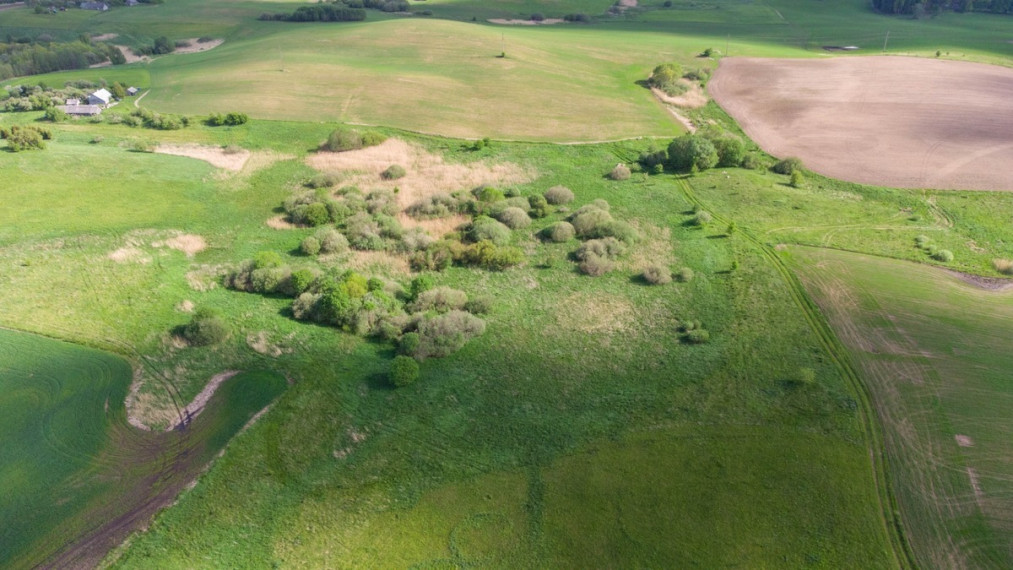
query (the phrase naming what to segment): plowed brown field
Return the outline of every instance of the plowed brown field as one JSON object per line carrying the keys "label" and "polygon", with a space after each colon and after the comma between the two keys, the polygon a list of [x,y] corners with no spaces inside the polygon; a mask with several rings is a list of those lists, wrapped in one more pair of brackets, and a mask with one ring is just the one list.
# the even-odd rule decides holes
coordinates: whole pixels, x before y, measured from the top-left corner
{"label": "plowed brown field", "polygon": [[764,150],[778,157],[798,156],[810,170],[832,177],[862,183],[899,187],[1013,191],[1013,69],[981,64],[907,57],[885,56],[801,60],[734,58],[723,59],[708,87],[712,96]]}

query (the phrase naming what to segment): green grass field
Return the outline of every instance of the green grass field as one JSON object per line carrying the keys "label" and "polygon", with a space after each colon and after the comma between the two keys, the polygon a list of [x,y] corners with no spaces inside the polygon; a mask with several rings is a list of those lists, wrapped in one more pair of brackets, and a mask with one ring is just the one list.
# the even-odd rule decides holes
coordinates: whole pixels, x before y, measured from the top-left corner
{"label": "green grass field", "polygon": [[1013,321],[1010,291],[991,291],[969,283],[952,274],[926,266],[857,254],[810,248],[792,248],[792,256],[804,282],[858,362],[871,391],[887,436],[887,448],[908,537],[924,568],[954,565],[979,568],[1003,568],[1012,563],[1009,513],[1013,508],[1008,463],[1011,452],[1011,430],[1007,415],[1013,395],[1007,378],[1011,359],[1006,347]]}
{"label": "green grass field", "polygon": [[[124,404],[131,378],[130,364],[113,355],[33,335],[0,329],[0,430],[5,440],[0,456],[0,483],[5,490],[0,502],[0,515],[6,523],[0,536],[5,547],[0,552],[0,564],[7,568],[31,568],[77,540],[86,539],[107,543],[104,548],[112,547],[125,537],[125,531],[108,530],[101,526],[137,510],[152,512],[148,502],[169,499],[219,451],[255,413],[272,401],[284,388],[284,379],[271,373],[247,373],[227,382],[189,431],[164,434],[142,432],[127,425]],[[63,563],[95,564],[103,552],[68,554]]]}
{"label": "green grass field", "polygon": [[[878,53],[888,31],[890,52],[1011,64],[1008,19],[973,13],[915,20],[874,15],[858,0],[829,5],[808,0],[644,2],[618,16],[603,16],[611,2],[429,0],[411,7],[433,11],[432,18],[370,13],[366,23],[298,24],[256,21],[259,13],[294,10],[295,2],[168,0],[162,5],[40,16],[28,10],[0,10],[0,27],[13,36],[117,33],[126,45],[210,35],[227,40],[214,50],[123,66],[61,73],[6,82],[120,81],[150,90],[140,104],[161,113],[248,112],[254,119],[242,127],[157,131],[78,121],[55,125],[56,137],[44,152],[0,153],[0,296],[5,302],[0,325],[56,337],[125,356],[143,383],[132,410],[160,428],[219,371],[252,370],[224,384],[183,442],[159,435],[154,457],[146,439],[124,424],[128,364],[109,355],[20,333],[0,333],[0,366],[16,389],[0,388],[0,487],[11,490],[0,503],[0,520],[38,518],[3,529],[1,566],[31,566],[91,530],[88,520],[108,520],[153,496],[171,499],[258,411],[281,394],[268,414],[235,440],[193,488],[104,561],[114,567],[603,567],[894,568],[910,566],[910,549],[921,566],[1002,566],[1009,562],[1007,388],[1002,382],[1008,294],[982,293],[906,260],[932,262],[913,240],[922,235],[956,255],[948,267],[994,277],[993,258],[1013,258],[1009,194],[893,190],[811,177],[802,189],[765,170],[718,169],[687,177],[636,173],[625,183],[604,178],[618,162],[632,164],[653,137],[663,144],[684,130],[639,82],[660,62],[712,68],[717,61],[696,57],[705,47],[733,55],[820,57],[823,45],[860,45],[862,54]],[[424,361],[420,383],[393,391],[387,382],[392,346],[290,319],[287,299],[224,290],[215,276],[262,250],[278,251],[288,264],[318,263],[297,252],[311,228],[273,229],[265,223],[314,171],[305,162],[337,121],[370,124],[454,163],[513,163],[534,178],[510,189],[526,196],[563,183],[578,195],[573,208],[602,197],[645,236],[613,273],[595,279],[578,274],[567,257],[577,244],[542,244],[533,234],[566,214],[556,211],[511,238],[529,257],[521,267],[501,272],[455,267],[434,276],[438,283],[494,298],[486,332],[451,357]],[[233,174],[196,159],[128,151],[135,142],[240,146],[254,153],[246,168]],[[218,347],[181,347],[169,332],[189,320],[189,305],[222,311],[232,334]],[[596,23],[532,27],[489,25],[489,18],[526,18],[536,11],[550,18],[585,11]],[[846,345],[866,331],[883,349],[847,354],[784,261],[797,270]],[[637,276],[651,261],[696,272],[691,282],[648,287]],[[408,272],[348,255],[327,262],[408,284]],[[706,345],[684,343],[678,325],[699,319],[712,334]],[[180,233],[202,237],[208,247],[191,257],[165,244]],[[712,104],[685,114],[739,130]],[[80,452],[65,460],[62,450],[74,426],[81,426]],[[81,482],[91,485],[69,498],[37,491]],[[695,205],[713,213],[716,221],[701,228],[689,224]],[[481,151],[464,150],[461,138],[488,137],[494,144]],[[34,381],[78,388],[43,398]],[[0,114],[0,125],[33,122],[40,114]],[[168,464],[180,472],[153,487],[147,478]],[[897,386],[897,371],[922,380]],[[629,140],[576,146],[550,142]],[[122,481],[107,474],[129,465]],[[127,114],[130,101],[108,112]]]}

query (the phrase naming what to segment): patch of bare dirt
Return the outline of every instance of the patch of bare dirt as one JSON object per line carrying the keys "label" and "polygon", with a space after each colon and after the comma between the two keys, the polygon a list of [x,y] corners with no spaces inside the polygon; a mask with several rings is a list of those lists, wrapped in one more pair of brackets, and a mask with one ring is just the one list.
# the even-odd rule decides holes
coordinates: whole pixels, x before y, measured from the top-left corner
{"label": "patch of bare dirt", "polygon": [[174,144],[162,144],[155,147],[155,152],[165,154],[187,157],[205,161],[216,167],[235,172],[241,171],[251,156],[250,151],[243,149],[234,151],[216,147],[193,144],[178,145]]}
{"label": "patch of bare dirt", "polygon": [[724,58],[708,87],[711,95],[764,150],[776,156],[799,156],[808,168],[825,175],[855,182],[907,188],[935,188],[977,190],[1013,190],[1013,169],[1008,168],[1013,151],[1013,69],[985,64],[896,56],[782,60],[753,58]]}
{"label": "patch of bare dirt", "polygon": [[[342,185],[354,185],[366,192],[376,189],[398,189],[397,204],[402,209],[419,200],[438,193],[451,193],[458,190],[469,189],[485,184],[504,186],[528,182],[534,179],[536,174],[512,162],[492,163],[480,161],[465,164],[444,162],[443,158],[420,147],[392,137],[379,145],[359,150],[335,153],[329,152],[315,153],[306,159],[307,164],[316,170],[344,174]],[[398,180],[383,180],[379,174],[395,163],[405,169],[406,175]]]}
{"label": "patch of bare dirt", "polygon": [[505,25],[550,25],[563,23],[564,19],[551,18],[547,18],[540,21],[536,21],[528,19],[506,19],[499,18],[495,19],[488,19],[487,21],[494,24]]}
{"label": "patch of bare dirt", "polygon": [[150,58],[148,56],[138,55],[134,53],[132,49],[127,46],[119,45],[114,45],[123,55],[125,59],[125,63],[128,64],[144,61],[150,61]]}
{"label": "patch of bare dirt", "polygon": [[176,310],[185,313],[192,313],[195,308],[195,303],[190,300],[185,300],[176,305]]}
{"label": "patch of bare dirt", "polygon": [[187,257],[191,257],[207,248],[207,244],[202,236],[194,234],[181,234],[173,236],[162,241],[157,241],[150,244],[154,247],[168,247],[183,252]]}
{"label": "patch of bare dirt", "polygon": [[114,33],[105,33],[103,34],[95,35],[91,37],[92,40],[98,42],[107,41],[118,37],[118,34]]}
{"label": "patch of bare dirt", "polygon": [[963,435],[955,435],[955,439],[957,443],[960,447],[973,447],[974,445],[973,440],[969,436]]}
{"label": "patch of bare dirt", "polygon": [[1005,278],[988,277],[966,273],[954,270],[943,269],[965,282],[985,290],[996,291],[1004,291],[1013,289],[1013,279]]}

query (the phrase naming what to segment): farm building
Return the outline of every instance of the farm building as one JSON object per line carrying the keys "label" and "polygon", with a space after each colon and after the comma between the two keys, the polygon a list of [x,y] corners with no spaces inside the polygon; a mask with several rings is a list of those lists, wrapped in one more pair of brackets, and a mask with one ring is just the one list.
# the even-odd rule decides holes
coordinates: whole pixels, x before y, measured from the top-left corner
{"label": "farm building", "polygon": [[78,104],[72,105],[67,105],[57,107],[69,115],[80,116],[92,116],[101,114],[102,110],[102,107],[98,105],[82,105]]}
{"label": "farm building", "polygon": [[140,91],[135,87],[131,87],[127,88],[126,93],[129,96],[134,96]]}
{"label": "farm building", "polygon": [[105,106],[110,103],[112,96],[110,92],[104,88],[90,94],[87,99],[87,103],[90,105],[98,105]]}
{"label": "farm building", "polygon": [[80,8],[85,10],[108,11],[109,7],[107,3],[101,2],[83,2],[80,4]]}

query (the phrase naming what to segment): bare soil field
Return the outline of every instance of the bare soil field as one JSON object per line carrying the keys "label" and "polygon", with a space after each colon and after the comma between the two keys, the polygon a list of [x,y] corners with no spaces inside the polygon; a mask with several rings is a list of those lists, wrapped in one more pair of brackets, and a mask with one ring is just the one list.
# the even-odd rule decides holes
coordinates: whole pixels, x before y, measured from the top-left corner
{"label": "bare soil field", "polygon": [[1013,69],[982,64],[893,56],[801,60],[734,58],[723,59],[709,86],[710,94],[764,150],[778,157],[798,156],[809,169],[828,176],[856,182],[897,187],[1013,191],[1013,77]]}

